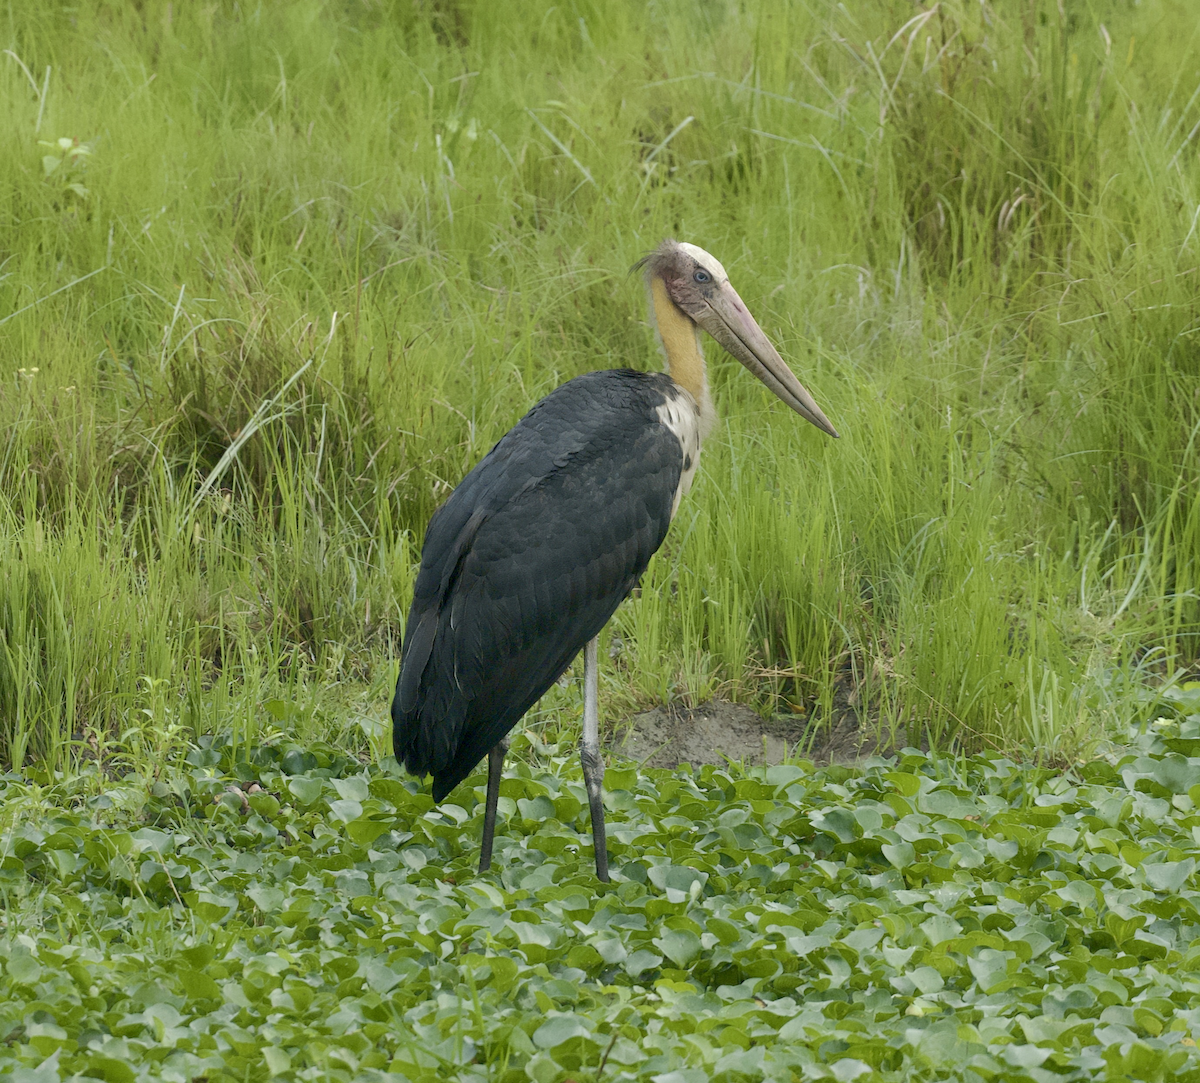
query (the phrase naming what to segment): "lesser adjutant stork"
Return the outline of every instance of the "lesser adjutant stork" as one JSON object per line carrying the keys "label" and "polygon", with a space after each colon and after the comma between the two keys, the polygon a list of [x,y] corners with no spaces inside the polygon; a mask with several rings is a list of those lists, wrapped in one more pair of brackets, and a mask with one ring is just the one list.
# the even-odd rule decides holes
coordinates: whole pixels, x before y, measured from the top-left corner
{"label": "lesser adjutant stork", "polygon": [[759,328],[716,259],[698,246],[667,240],[642,261],[653,317],[666,361],[667,374],[618,369],[587,373],[562,385],[535,405],[466,476],[429,522],[407,623],[392,711],[395,755],[413,774],[433,774],[433,798],[439,802],[488,754],[489,766],[480,870],[490,867],[500,779],[510,730],[565,671],[581,649],[585,651],[585,702],[580,753],[589,802],[598,878],[609,880],[602,796],[603,762],[599,746],[597,635],[643,574],[693,479],[702,442],[715,423],[699,332],[705,330],[799,415],[835,438],[837,432]]}

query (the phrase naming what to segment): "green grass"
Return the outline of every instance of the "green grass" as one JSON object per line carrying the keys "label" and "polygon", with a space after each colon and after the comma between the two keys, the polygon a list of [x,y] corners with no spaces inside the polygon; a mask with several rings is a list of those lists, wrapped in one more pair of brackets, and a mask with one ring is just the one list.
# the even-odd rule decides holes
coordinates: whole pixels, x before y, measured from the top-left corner
{"label": "green grass", "polygon": [[[667,234],[710,248],[844,436],[836,443],[798,422],[729,359],[709,351],[721,421],[666,546],[614,624],[625,649],[605,667],[604,707],[610,718],[640,703],[723,694],[823,721],[848,691],[881,733],[1066,760],[1087,754],[1145,708],[1145,686],[1193,666],[1200,648],[1200,403],[1196,23],[1186,2],[986,5],[951,0],[916,18],[911,3],[500,4],[377,2],[194,5],[6,5],[0,18],[0,348],[0,760],[65,767],[89,747],[142,764],[202,732],[254,743],[269,725],[383,756],[382,723],[424,522],[461,476],[537,398],[578,372],[611,365],[659,365],[632,263]],[[570,724],[578,709],[574,691],[554,690],[543,713]],[[78,162],[55,144],[60,137],[91,144]]]}

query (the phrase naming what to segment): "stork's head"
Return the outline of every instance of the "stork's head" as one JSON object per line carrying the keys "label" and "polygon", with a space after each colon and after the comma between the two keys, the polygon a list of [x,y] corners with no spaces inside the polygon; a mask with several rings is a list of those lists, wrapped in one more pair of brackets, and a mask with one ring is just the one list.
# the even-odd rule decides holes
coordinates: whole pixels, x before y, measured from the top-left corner
{"label": "stork's head", "polygon": [[710,335],[798,414],[831,436],[838,437],[837,432],[770,342],[729,282],[725,269],[711,254],[693,244],[667,240],[642,261],[648,281],[661,280],[668,298],[681,313]]}

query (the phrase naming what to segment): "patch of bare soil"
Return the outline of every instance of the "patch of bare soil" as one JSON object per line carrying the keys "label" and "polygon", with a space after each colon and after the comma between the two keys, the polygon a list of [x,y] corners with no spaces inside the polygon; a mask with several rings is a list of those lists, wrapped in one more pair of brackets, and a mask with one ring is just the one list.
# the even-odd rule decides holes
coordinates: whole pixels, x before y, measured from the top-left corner
{"label": "patch of bare soil", "polygon": [[822,726],[816,735],[810,734],[808,722],[777,717],[768,721],[745,705],[715,700],[693,709],[674,706],[657,708],[634,716],[629,722],[614,727],[607,740],[609,749],[651,767],[673,769],[685,762],[695,767],[732,761],[752,765],[772,765],[797,754],[822,766],[831,763],[850,764],[876,754],[889,754],[894,747],[882,747],[873,735],[860,730],[853,712],[843,713],[831,727]]}

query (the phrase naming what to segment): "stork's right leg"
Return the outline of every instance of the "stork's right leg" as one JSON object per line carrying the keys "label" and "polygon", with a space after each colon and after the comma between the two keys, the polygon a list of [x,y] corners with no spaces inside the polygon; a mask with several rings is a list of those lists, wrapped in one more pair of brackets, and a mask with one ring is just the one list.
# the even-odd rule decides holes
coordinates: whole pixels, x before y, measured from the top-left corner
{"label": "stork's right leg", "polygon": [[582,737],[580,744],[581,763],[589,802],[597,878],[602,882],[609,882],[608,862],[602,790],[604,763],[599,743],[598,688],[598,638],[594,638],[585,646],[585,700]]}
{"label": "stork's right leg", "polygon": [[504,758],[509,746],[509,738],[506,736],[490,750],[488,757],[489,765],[482,844],[479,871],[484,872],[490,868],[492,857],[494,833],[500,785]]}

